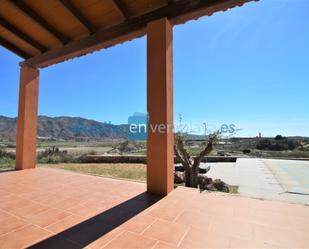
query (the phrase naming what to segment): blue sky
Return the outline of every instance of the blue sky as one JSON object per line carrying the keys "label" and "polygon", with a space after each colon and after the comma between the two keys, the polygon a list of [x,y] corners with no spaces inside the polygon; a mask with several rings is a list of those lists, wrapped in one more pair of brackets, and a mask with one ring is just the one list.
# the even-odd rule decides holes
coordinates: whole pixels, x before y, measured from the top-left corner
{"label": "blue sky", "polygon": [[[180,113],[184,123],[192,124],[193,130],[198,133],[202,123],[207,123],[210,129],[218,128],[222,124],[234,124],[239,129],[238,136],[255,136],[260,132],[266,136],[273,136],[277,134],[290,135],[309,135],[309,14],[309,0],[262,0],[237,8],[174,27],[174,100],[175,122],[178,123]],[[126,123],[129,116],[136,112],[146,112],[146,37],[46,68],[41,70],[39,106],[39,114],[51,116],[78,116],[103,121],[111,121],[116,124]],[[20,58],[0,47],[0,115],[17,116],[17,108]]]}

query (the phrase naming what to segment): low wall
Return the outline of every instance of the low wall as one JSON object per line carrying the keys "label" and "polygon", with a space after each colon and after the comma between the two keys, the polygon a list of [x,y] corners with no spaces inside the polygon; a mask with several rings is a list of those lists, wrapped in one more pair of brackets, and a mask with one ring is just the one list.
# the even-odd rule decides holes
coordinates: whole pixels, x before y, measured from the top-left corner
{"label": "low wall", "polygon": [[86,163],[137,163],[146,164],[146,156],[140,155],[142,156],[134,155],[92,155],[88,155],[82,160]]}
{"label": "low wall", "polygon": [[[143,155],[89,155],[85,157],[84,162],[87,163],[137,163],[146,164],[147,162],[147,157]],[[207,162],[211,163],[218,162],[236,162],[237,158],[238,157],[234,157],[214,156],[210,156],[208,157],[204,157],[201,162]],[[181,163],[175,158],[174,162],[177,163]]]}

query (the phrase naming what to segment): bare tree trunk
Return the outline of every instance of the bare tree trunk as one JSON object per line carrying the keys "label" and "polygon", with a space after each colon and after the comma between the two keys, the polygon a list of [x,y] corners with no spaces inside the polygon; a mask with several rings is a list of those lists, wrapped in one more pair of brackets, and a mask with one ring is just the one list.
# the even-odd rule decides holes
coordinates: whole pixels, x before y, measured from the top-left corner
{"label": "bare tree trunk", "polygon": [[192,185],[192,180],[191,182],[192,178],[192,172],[190,167],[189,169],[185,169],[185,186],[187,187],[191,187]]}
{"label": "bare tree trunk", "polygon": [[194,169],[192,166],[191,184],[190,188],[191,187],[197,188],[198,182],[198,178],[197,180],[199,169],[199,167],[196,168],[198,169]]}
{"label": "bare tree trunk", "polygon": [[200,152],[200,153],[197,157],[193,158],[189,155],[186,149],[185,149],[183,140],[181,137],[177,137],[175,141],[176,142],[174,148],[176,156],[176,157],[181,163],[184,167],[185,173],[185,186],[190,187],[197,187],[198,185],[198,179],[199,167],[200,163],[204,156],[208,155],[212,150],[213,148],[213,144],[216,138],[216,136],[214,135],[209,137],[207,145],[204,150]]}

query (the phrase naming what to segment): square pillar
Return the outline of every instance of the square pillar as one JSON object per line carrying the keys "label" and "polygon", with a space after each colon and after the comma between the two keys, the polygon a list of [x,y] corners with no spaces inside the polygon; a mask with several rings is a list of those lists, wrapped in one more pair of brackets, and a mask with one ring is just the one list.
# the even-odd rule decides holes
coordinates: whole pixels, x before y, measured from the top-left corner
{"label": "square pillar", "polygon": [[35,168],[36,162],[36,149],[38,114],[39,70],[31,67],[27,65],[22,65],[20,69],[20,82],[19,97],[18,116],[16,136],[16,169],[19,170],[26,169]]}
{"label": "square pillar", "polygon": [[174,189],[174,145],[173,122],[173,28],[167,18],[163,18],[152,22],[147,25],[147,109],[149,117],[147,147],[147,191],[156,194],[165,195]]}

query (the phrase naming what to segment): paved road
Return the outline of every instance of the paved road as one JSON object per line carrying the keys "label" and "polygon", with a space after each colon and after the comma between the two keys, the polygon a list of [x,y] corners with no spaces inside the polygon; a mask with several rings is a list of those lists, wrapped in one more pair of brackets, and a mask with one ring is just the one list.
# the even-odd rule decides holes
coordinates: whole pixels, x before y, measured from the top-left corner
{"label": "paved road", "polygon": [[309,205],[309,161],[303,161],[282,160],[268,159],[247,159],[241,158],[235,163],[210,163],[212,169],[207,173],[210,177],[219,178],[230,184],[239,186],[239,191],[240,195],[249,196],[259,198],[277,200],[283,200],[291,202],[303,203]]}

